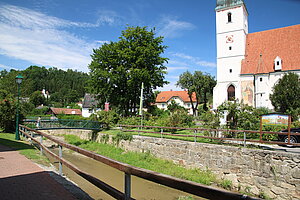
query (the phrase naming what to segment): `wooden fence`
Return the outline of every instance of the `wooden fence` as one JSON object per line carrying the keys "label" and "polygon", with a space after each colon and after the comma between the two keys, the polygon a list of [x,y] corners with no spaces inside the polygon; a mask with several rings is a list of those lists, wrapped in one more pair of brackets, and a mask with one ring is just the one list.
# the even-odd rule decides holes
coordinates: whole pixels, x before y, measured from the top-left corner
{"label": "wooden fence", "polygon": [[[300,133],[282,132],[261,131],[239,130],[217,129],[195,128],[170,127],[151,126],[129,125],[119,125],[117,126],[122,127],[122,131],[130,132],[147,133],[152,133],[162,137],[166,135],[174,137],[179,137],[194,138],[196,143],[197,138],[203,138],[224,141],[233,141],[240,142],[246,145],[247,142],[256,143],[274,144],[283,145],[296,146],[300,146],[300,143],[291,143],[290,140],[291,136],[298,136],[300,139]],[[288,136],[288,141],[287,143],[279,141],[273,141],[263,140],[263,134],[280,135],[284,135]],[[163,130],[173,130],[171,129],[182,130],[189,130],[193,132],[190,134],[175,134],[169,133]],[[243,138],[222,137],[215,137],[220,133],[224,134],[229,133],[235,135],[242,134]],[[249,134],[258,134],[260,139],[247,139],[247,135],[249,138]],[[200,132],[207,132],[210,134],[207,136],[197,134]],[[146,129],[158,129],[161,131],[150,131]],[[137,129],[131,129],[133,128],[139,128]]]}
{"label": "wooden fence", "polygon": [[[30,138],[31,142],[35,141],[34,142],[39,145],[42,154],[44,151],[59,161],[59,171],[62,175],[62,165],[66,166],[82,177],[87,180],[91,183],[116,199],[126,199],[124,200],[134,199],[131,195],[131,175],[136,176],[146,180],[154,182],[160,184],[192,194],[201,197],[208,199],[217,200],[254,200],[259,198],[256,198],[245,195],[216,188],[177,178],[167,175],[144,169],[132,166],[106,157],[95,153],[61,141],[56,139],[51,136],[39,131],[20,125],[20,132],[24,137]],[[85,172],[63,158],[62,153],[62,147],[64,147],[74,151],[105,164],[118,170],[124,172],[124,192],[118,190],[98,179],[86,172]],[[59,156],[50,151],[47,147],[43,145],[43,137],[44,137],[58,144],[59,146]],[[39,141],[35,136],[40,136]]]}

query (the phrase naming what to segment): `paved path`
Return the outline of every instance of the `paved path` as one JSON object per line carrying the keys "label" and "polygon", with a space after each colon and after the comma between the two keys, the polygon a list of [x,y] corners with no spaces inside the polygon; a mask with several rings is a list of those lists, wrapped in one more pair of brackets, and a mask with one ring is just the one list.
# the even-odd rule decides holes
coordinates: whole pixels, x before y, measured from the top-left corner
{"label": "paved path", "polygon": [[4,146],[0,145],[0,199],[3,200],[56,200],[72,200],[76,199],[73,195],[66,190],[63,186],[50,177],[49,173],[41,168],[37,165],[18,152]]}

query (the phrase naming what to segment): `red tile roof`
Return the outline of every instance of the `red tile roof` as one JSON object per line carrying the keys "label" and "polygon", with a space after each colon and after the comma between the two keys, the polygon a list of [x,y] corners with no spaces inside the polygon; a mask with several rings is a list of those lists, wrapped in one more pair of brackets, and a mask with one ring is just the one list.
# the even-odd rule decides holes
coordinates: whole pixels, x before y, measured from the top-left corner
{"label": "red tile roof", "polygon": [[274,61],[277,56],[281,57],[282,63],[282,71],[293,70],[300,70],[300,24],[292,26],[270,30],[248,34],[246,41],[246,53],[245,58],[242,62],[241,74],[250,74],[267,73],[274,72]]}
{"label": "red tile roof", "polygon": [[80,109],[76,109],[62,108],[54,108],[52,107],[50,108],[53,113],[53,114],[57,115],[58,114],[75,115],[81,115],[82,113]]}
{"label": "red tile roof", "polygon": [[[179,97],[182,101],[186,102],[190,102],[189,95],[188,97],[188,92],[186,91],[163,91],[159,93],[156,98],[156,103],[163,103],[167,102],[173,97]],[[192,98],[193,102],[196,102],[196,97],[195,93],[193,93]]]}

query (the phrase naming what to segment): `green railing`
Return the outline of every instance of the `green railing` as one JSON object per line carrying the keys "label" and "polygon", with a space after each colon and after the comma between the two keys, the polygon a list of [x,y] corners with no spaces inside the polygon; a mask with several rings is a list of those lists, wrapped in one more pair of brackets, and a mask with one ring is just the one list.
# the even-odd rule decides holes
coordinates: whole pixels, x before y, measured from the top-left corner
{"label": "green railing", "polygon": [[97,121],[83,120],[76,120],[56,119],[44,119],[40,120],[34,119],[25,119],[24,121],[23,119],[23,124],[27,126],[36,130],[58,129],[78,129],[97,130],[101,130],[103,126],[102,125],[101,123]]}

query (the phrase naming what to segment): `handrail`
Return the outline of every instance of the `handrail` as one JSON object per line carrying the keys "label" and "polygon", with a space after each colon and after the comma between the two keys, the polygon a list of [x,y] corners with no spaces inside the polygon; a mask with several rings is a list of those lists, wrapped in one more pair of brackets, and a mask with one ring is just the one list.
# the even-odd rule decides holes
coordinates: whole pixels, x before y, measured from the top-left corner
{"label": "handrail", "polygon": [[[96,160],[116,169],[125,173],[125,182],[130,183],[130,179],[128,182],[128,176],[133,175],[144,179],[150,181],[183,191],[197,196],[215,200],[257,200],[258,198],[251,197],[246,195],[215,188],[201,184],[177,178],[149,170],[144,169],[132,166],[128,164],[117,161],[101,155],[95,153],[61,141],[54,138],[42,132],[20,125],[20,131],[24,134],[32,139],[40,145],[43,149],[47,149],[49,151],[46,147],[29,135],[26,131],[34,132],[49,139],[50,140],[64,147]],[[50,154],[75,172],[115,198],[120,199],[132,199],[130,196],[130,185],[126,188],[125,184],[125,194],[109,186],[96,178],[92,176],[87,173],[80,170],[70,163],[62,158],[60,158],[56,155],[51,152]],[[126,192],[128,190],[129,187],[129,198]]]}
{"label": "handrail", "polygon": [[[122,131],[126,132],[155,133],[153,134],[163,135],[167,135],[177,137],[175,136],[182,137],[187,137],[202,138],[218,140],[223,140],[221,141],[227,140],[236,141],[253,142],[261,143],[274,144],[285,145],[300,146],[300,143],[290,143],[271,141],[262,140],[262,134],[267,134],[288,135],[288,133],[286,132],[279,132],[263,131],[243,130],[238,130],[218,129],[197,128],[170,127],[152,126],[131,125],[124,125],[120,124],[117,126],[122,127],[143,128],[148,128],[159,129],[164,130],[162,129],[167,129],[188,130],[200,131],[219,132],[223,132],[240,133],[244,133],[244,138],[239,139],[235,138],[214,137],[210,136],[204,136],[193,134],[189,135],[175,134],[166,133],[162,131],[161,132],[138,130],[122,129]],[[255,133],[260,134],[260,139],[258,140],[250,139],[246,139],[246,133]],[[299,135],[300,137],[300,133],[292,133],[292,135]]]}

